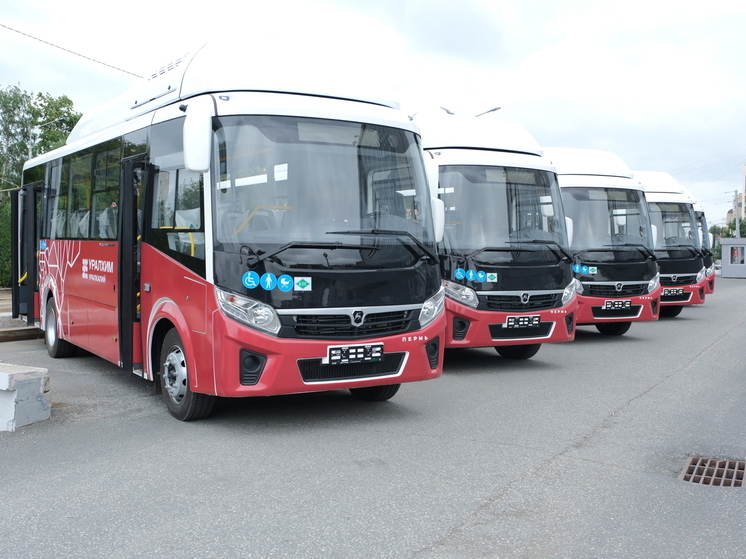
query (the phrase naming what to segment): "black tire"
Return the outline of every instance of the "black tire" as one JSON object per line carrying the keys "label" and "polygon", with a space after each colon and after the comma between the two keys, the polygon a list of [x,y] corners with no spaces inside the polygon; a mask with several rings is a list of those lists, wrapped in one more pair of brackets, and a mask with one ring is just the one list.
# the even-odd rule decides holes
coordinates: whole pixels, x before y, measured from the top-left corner
{"label": "black tire", "polygon": [[526,344],[524,345],[516,345],[496,346],[495,349],[500,356],[507,359],[518,360],[522,360],[532,358],[539,350],[542,344]]}
{"label": "black tire", "polygon": [[601,334],[609,336],[618,336],[622,335],[628,331],[631,325],[631,322],[616,322],[614,323],[603,323],[595,325],[597,329]]}
{"label": "black tire", "polygon": [[683,309],[683,305],[679,305],[675,306],[660,306],[660,317],[672,318],[677,316],[681,313]]}
{"label": "black tire", "polygon": [[160,380],[163,398],[167,408],[172,416],[182,421],[189,421],[202,419],[207,417],[211,414],[215,401],[215,397],[207,394],[195,393],[190,390],[186,355],[178,332],[173,328],[164,336],[160,359]]}
{"label": "black tire", "polygon": [[63,358],[68,357],[74,354],[76,350],[76,346],[65,340],[59,338],[57,326],[57,312],[55,306],[54,299],[50,298],[47,303],[45,318],[45,338],[48,354],[53,358]]}
{"label": "black tire", "polygon": [[389,385],[385,385],[350,389],[351,394],[356,398],[360,400],[372,402],[386,401],[393,397],[398,391],[401,385],[399,384],[393,384]]}

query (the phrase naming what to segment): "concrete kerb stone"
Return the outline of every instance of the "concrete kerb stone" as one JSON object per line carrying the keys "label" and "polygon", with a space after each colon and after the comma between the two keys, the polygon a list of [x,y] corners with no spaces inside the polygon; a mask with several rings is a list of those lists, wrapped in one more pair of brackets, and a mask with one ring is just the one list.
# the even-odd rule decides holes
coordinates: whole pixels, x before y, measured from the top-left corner
{"label": "concrete kerb stone", "polygon": [[17,428],[51,418],[51,406],[44,398],[44,394],[50,391],[50,381],[47,368],[40,368],[16,365],[0,362],[0,431],[13,431]]}

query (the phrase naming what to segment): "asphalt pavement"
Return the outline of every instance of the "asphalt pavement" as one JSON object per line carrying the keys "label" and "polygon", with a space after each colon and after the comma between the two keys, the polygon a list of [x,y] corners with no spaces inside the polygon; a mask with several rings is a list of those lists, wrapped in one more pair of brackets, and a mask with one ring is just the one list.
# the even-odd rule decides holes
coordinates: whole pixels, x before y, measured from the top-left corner
{"label": "asphalt pavement", "polygon": [[743,558],[746,539],[746,488],[697,485],[678,478],[691,455],[746,461],[746,369],[743,358],[746,336],[746,280],[718,279],[715,294],[675,318],[635,325],[622,337],[601,336],[593,327],[581,327],[574,342],[546,345],[528,361],[510,362],[489,348],[448,352],[442,378],[404,385],[391,402],[359,403],[346,391],[249,399],[221,399],[212,418],[186,424],[171,418],[151,384],[87,353],[64,359],[50,359],[41,339],[0,343],[0,360],[50,370],[52,419],[0,434],[0,534],[0,558],[179,558],[460,559]]}

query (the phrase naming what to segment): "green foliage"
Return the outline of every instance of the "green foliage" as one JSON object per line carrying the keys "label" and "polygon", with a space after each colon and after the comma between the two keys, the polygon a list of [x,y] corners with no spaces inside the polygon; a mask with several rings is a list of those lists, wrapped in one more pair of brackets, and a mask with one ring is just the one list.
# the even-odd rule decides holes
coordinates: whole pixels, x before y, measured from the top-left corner
{"label": "green foliage", "polygon": [[0,89],[0,286],[8,286],[10,281],[10,248],[11,244],[9,191],[21,186],[23,164],[26,160],[62,145],[80,117],[73,107],[73,102],[65,95],[56,98],[48,94],[27,92],[22,90],[17,86],[8,86]]}

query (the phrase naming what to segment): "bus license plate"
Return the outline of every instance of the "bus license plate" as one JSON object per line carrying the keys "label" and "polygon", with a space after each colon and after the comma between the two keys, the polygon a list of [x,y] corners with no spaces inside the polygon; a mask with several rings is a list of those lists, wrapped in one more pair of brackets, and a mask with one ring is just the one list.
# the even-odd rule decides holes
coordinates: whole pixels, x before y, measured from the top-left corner
{"label": "bus license plate", "polygon": [[383,350],[383,344],[367,344],[365,345],[341,346],[332,346],[328,348],[327,362],[332,365],[341,364],[352,364],[366,362],[376,362],[382,360]]}
{"label": "bus license plate", "polygon": [[511,316],[507,317],[507,321],[505,327],[508,328],[540,327],[540,315],[532,315],[530,316]]}
{"label": "bus license plate", "polygon": [[670,296],[683,295],[684,293],[684,289],[682,288],[664,288],[663,291],[662,295],[665,296]]}
{"label": "bus license plate", "polygon": [[631,309],[631,300],[606,300],[603,309],[606,310]]}

